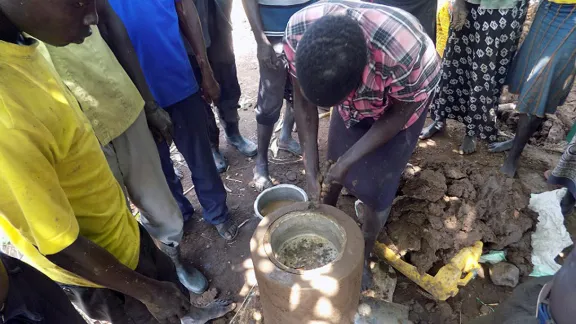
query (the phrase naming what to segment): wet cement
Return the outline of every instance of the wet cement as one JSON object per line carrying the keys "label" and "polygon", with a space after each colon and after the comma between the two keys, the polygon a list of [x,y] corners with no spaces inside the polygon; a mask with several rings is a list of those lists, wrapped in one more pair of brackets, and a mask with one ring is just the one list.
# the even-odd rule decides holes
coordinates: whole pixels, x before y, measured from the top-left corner
{"label": "wet cement", "polygon": [[289,268],[301,270],[310,270],[319,268],[335,260],[338,255],[338,251],[334,244],[325,238],[312,234],[304,234],[292,238],[281,245],[276,254],[277,260]]}

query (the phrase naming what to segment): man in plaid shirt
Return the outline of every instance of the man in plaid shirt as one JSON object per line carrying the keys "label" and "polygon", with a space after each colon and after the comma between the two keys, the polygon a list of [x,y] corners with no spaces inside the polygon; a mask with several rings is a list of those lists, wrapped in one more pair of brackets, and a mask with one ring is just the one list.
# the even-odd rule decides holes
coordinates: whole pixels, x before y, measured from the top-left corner
{"label": "man in plaid shirt", "polygon": [[[294,109],[304,156],[308,187],[311,197],[326,204],[335,205],[343,186],[365,204],[363,231],[365,239],[365,255],[367,261],[377,236],[387,220],[401,175],[415,147],[436,87],[439,81],[440,61],[433,44],[416,18],[403,10],[375,4],[340,0],[324,2],[306,7],[292,16],[286,30],[284,48],[294,83]],[[336,108],[339,114],[331,114],[327,159],[332,164],[325,175],[320,175],[317,138],[318,124],[317,106]],[[366,262],[362,289],[367,289],[371,284],[371,274]]]}

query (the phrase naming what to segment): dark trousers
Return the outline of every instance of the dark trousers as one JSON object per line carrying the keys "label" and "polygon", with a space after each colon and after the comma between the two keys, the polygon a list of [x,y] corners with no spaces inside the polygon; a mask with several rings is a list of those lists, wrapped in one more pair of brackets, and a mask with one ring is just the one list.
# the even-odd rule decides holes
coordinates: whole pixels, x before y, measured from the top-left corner
{"label": "dark trousers", "polygon": [[[97,288],[62,285],[62,287],[72,302],[84,312],[89,317],[94,320],[106,321],[116,324],[158,324],[159,322],[154,318],[145,305],[138,300],[134,298],[112,290],[104,288]],[[160,251],[156,246],[150,236],[142,226],[140,226],[140,250],[138,266],[134,271],[152,279],[174,283],[188,297],[189,293],[183,285],[179,282],[174,265],[167,255]],[[62,321],[58,323],[69,323]]]}
{"label": "dark trousers", "polygon": [[[204,107],[206,103],[198,92],[182,101],[165,108],[170,115],[174,124],[174,142],[179,151],[183,156],[192,174],[191,178],[199,201],[203,209],[203,217],[209,223],[215,225],[220,224],[228,219],[229,213],[226,204],[227,194],[213,160],[208,136],[206,111]],[[158,146],[162,167],[171,191],[181,210],[185,221],[195,212],[192,206],[183,193],[183,188],[174,171],[170,155],[169,145],[162,141]]]}
{"label": "dark trousers", "polygon": [[84,320],[70,302],[66,295],[56,283],[40,272],[27,264],[4,254],[0,252],[0,259],[5,268],[9,287],[7,298],[0,313],[1,316],[0,323],[13,324],[27,323],[50,324],[58,324],[62,323],[71,324],[85,324]]}
{"label": "dark trousers", "polygon": [[[221,1],[217,4],[215,0],[206,0],[207,4],[208,27],[211,43],[207,50],[207,54],[216,80],[220,85],[221,91],[220,100],[216,105],[220,119],[225,123],[231,124],[239,122],[239,116],[237,111],[241,94],[241,89],[238,81],[232,36],[232,26],[230,25],[231,5],[231,1]],[[216,149],[219,145],[219,132],[213,110],[207,104],[208,129],[210,142]],[[190,58],[196,78],[201,84],[202,76],[195,57],[191,56]]]}
{"label": "dark trousers", "polygon": [[[240,89],[238,82],[235,63],[214,63],[210,62],[216,81],[220,84],[221,96],[220,102],[217,104],[217,108],[220,120],[225,124],[233,124],[239,122],[239,117],[237,109],[239,108]],[[219,148],[219,141],[220,131],[217,124],[214,112],[209,104],[205,102],[204,107],[207,117],[207,125],[209,140],[213,148]],[[202,75],[200,69],[194,56],[189,56],[197,82],[202,83]]]}

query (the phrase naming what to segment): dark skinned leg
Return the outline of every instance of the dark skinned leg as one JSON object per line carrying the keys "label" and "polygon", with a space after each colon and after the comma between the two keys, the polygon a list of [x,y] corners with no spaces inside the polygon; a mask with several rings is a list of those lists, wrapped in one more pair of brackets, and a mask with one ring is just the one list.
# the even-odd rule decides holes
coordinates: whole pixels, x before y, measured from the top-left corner
{"label": "dark skinned leg", "polygon": [[525,114],[522,114],[519,119],[517,132],[511,149],[503,165],[500,170],[501,172],[510,177],[514,177],[516,173],[519,159],[523,150],[531,137],[536,131],[544,119],[538,117]]}
{"label": "dark skinned leg", "polygon": [[573,195],[568,189],[566,193],[560,203],[563,216],[565,217],[569,216],[573,213],[575,204],[576,204],[576,200]]}
{"label": "dark skinned leg", "polygon": [[422,140],[428,139],[434,136],[435,134],[444,130],[446,124],[444,120],[437,120],[428,126],[424,127],[421,133],[420,138]]}
{"label": "dark skinned leg", "polygon": [[475,152],[476,150],[476,142],[474,137],[473,136],[465,135],[465,136],[461,145],[460,150],[460,154],[465,155],[471,154]]}
{"label": "dark skinned leg", "polygon": [[373,284],[373,277],[372,272],[369,266],[369,259],[374,247],[377,238],[380,232],[386,223],[390,213],[391,207],[388,207],[385,211],[378,212],[364,204],[364,221],[362,229],[365,241],[365,261],[362,282],[362,291],[369,289]]}
{"label": "dark skinned leg", "polygon": [[514,139],[512,139],[502,142],[495,142],[488,144],[488,151],[492,153],[496,153],[503,152],[507,151],[511,149],[513,145]]}
{"label": "dark skinned leg", "polygon": [[259,192],[273,185],[269,175],[268,160],[268,150],[274,129],[274,125],[270,126],[259,124],[257,124],[258,152],[256,160],[256,165],[254,169],[254,176],[253,181],[254,185]]}
{"label": "dark skinned leg", "polygon": [[284,150],[296,155],[302,155],[301,145],[292,137],[292,132],[294,127],[295,121],[293,108],[293,104],[286,100],[286,108],[283,120],[283,125],[280,136],[278,142],[278,148]]}

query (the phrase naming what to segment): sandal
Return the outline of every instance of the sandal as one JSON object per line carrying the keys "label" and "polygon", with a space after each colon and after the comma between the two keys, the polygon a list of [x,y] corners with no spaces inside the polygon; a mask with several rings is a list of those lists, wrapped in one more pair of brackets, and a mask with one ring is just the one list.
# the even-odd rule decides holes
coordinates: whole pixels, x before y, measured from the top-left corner
{"label": "sandal", "polygon": [[216,225],[214,225],[218,232],[220,236],[226,240],[227,241],[231,241],[235,239],[238,234],[238,226],[231,218],[226,221],[220,224]]}

